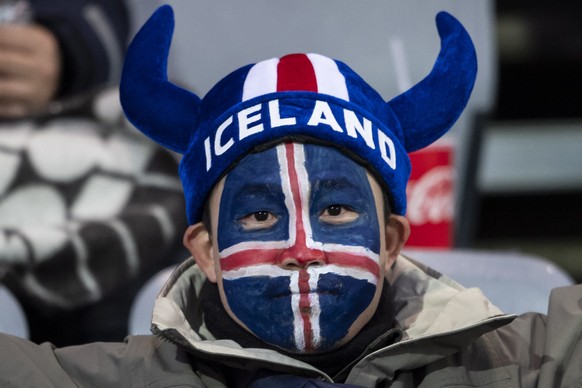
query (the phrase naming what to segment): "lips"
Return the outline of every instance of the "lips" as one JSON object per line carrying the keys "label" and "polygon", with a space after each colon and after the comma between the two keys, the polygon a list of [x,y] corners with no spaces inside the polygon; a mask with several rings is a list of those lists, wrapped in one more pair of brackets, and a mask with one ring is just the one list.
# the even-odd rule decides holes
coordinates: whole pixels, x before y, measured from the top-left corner
{"label": "lips", "polygon": [[289,292],[272,295],[271,297],[275,299],[288,297],[294,295],[301,296],[308,295],[306,296],[313,295],[329,295],[333,296],[339,294],[339,291],[328,291],[317,290],[308,292],[305,293],[301,292],[295,293]]}
{"label": "lips", "polygon": [[299,292],[293,292],[288,288],[284,290],[282,289],[275,291],[273,286],[273,290],[267,291],[268,295],[273,298],[280,298],[289,297],[294,295],[298,296],[321,295],[328,295],[333,296],[338,295],[342,292],[343,288],[343,284],[339,282],[332,282],[336,284],[325,284],[330,282],[324,282],[320,281],[317,288],[314,290],[299,290]]}

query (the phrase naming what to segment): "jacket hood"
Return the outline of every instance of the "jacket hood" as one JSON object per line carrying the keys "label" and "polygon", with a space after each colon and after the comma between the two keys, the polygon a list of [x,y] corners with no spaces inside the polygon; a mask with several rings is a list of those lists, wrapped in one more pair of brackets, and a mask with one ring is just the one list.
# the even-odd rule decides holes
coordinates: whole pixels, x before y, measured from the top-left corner
{"label": "jacket hood", "polygon": [[[407,257],[400,255],[386,278],[392,287],[395,306],[397,326],[404,333],[401,341],[368,355],[360,363],[394,355],[395,359],[390,362],[391,368],[419,366],[453,353],[466,346],[483,334],[509,323],[515,316],[505,315],[476,288],[465,288],[451,279]],[[281,371],[302,370],[304,374],[314,373],[329,378],[310,365],[269,349],[243,348],[233,340],[216,340],[207,328],[199,301],[200,292],[206,279],[204,274],[195,263],[194,259],[190,258],[181,264],[174,272],[158,296],[153,312],[152,331],[188,348],[203,357],[217,358],[238,363],[244,360],[245,366],[270,367]],[[423,357],[403,357],[411,347],[423,346]]]}

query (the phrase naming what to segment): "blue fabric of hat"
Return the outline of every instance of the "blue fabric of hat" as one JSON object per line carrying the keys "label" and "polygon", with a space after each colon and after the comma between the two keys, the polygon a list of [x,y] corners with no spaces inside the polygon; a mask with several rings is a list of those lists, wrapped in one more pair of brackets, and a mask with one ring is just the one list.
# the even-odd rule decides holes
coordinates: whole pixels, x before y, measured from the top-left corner
{"label": "blue fabric of hat", "polygon": [[468,33],[454,17],[443,11],[435,17],[441,41],[441,49],[432,70],[424,79],[407,91],[387,102],[369,85],[344,63],[318,54],[291,54],[248,65],[236,70],[217,83],[203,99],[167,80],[167,63],[174,27],[173,10],[168,6],[161,6],[136,35],[128,49],[120,86],[120,95],[123,108],[128,119],[145,134],[160,144],[183,155],[180,165],[180,174],[185,194],[188,220],[192,224],[201,220],[204,205],[213,187],[242,157],[260,147],[266,147],[285,141],[316,142],[336,147],[366,167],[375,175],[389,195],[394,213],[404,215],[406,210],[406,188],[411,168],[408,153],[428,146],[449,130],[464,109],[474,84],[477,69],[476,54]]}

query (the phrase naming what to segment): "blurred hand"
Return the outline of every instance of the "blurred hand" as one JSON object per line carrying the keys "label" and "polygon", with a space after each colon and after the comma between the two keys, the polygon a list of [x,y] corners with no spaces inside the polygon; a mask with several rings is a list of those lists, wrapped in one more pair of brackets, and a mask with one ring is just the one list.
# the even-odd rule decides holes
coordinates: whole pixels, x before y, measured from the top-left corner
{"label": "blurred hand", "polygon": [[0,118],[19,118],[45,110],[49,103],[55,96],[59,88],[62,63],[60,53],[58,41],[52,33],[44,27],[36,25],[9,25],[0,25]]}

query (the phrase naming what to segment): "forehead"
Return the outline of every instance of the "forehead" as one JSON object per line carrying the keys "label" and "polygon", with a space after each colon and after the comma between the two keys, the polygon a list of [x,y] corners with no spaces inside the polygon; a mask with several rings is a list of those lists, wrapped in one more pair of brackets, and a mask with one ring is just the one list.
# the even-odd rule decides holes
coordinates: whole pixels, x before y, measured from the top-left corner
{"label": "forehead", "polygon": [[[366,169],[335,149],[330,147],[312,144],[305,144],[301,147],[302,153],[300,163],[304,163],[308,176],[299,178],[308,178],[311,182],[325,180],[350,181],[366,179]],[[281,154],[285,148],[284,144],[279,146],[245,156],[229,173],[225,184],[231,187],[236,186],[247,186],[255,184],[262,185],[281,185],[281,174],[288,173],[281,162]],[[295,159],[299,156],[287,154],[285,158],[288,164],[291,158]]]}

